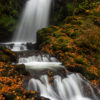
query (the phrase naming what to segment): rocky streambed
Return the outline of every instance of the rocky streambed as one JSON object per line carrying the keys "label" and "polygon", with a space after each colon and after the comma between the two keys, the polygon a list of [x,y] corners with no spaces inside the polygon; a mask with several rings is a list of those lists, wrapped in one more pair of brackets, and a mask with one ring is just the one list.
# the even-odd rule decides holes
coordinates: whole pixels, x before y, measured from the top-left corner
{"label": "rocky streambed", "polygon": [[[15,91],[14,96],[14,98],[33,98],[36,100],[48,100],[46,98],[50,99],[53,100],[66,100],[66,98],[72,99],[75,92],[76,92],[75,96],[75,100],[76,100],[79,98],[83,99],[82,100],[87,98],[88,99],[90,98],[94,100],[100,100],[95,96],[98,95],[99,95],[99,89],[93,85],[90,85],[87,81],[81,74],[69,72],[62,64],[59,60],[54,57],[49,55],[45,53],[41,53],[37,50],[33,48],[34,49],[24,51],[14,52],[13,52],[8,49],[2,46],[0,50],[3,51],[2,55],[3,56],[4,56],[3,54],[5,54],[13,60],[8,61],[8,59],[7,57],[7,61],[4,57],[4,61],[2,60],[1,66],[2,67],[3,65],[2,64],[7,64],[5,65],[3,66],[9,66],[8,62],[10,63],[10,66],[13,66],[13,70],[16,71],[12,73],[15,74],[10,76],[13,77],[12,82],[14,81],[15,76],[19,77],[19,79],[21,83],[18,88],[19,88],[19,91],[16,90],[16,88],[11,90],[13,91]],[[10,90],[9,88],[8,91],[5,91],[10,94],[6,94],[8,95],[3,94],[3,91],[1,92],[2,94],[1,94],[4,98],[7,97],[9,98],[9,95],[13,93],[11,92],[9,92]],[[6,73],[6,77],[10,77],[9,76],[7,69],[5,68]],[[72,93],[71,95],[69,91],[72,91]],[[68,85],[70,88],[68,91]],[[77,95],[81,95],[78,98]],[[41,96],[43,96],[44,98],[40,97]],[[17,78],[16,80],[18,81]],[[9,87],[8,84],[7,86]],[[63,88],[65,87],[66,89]],[[15,84],[17,84],[16,82]],[[94,92],[93,90],[94,88]],[[61,94],[62,92],[62,96]],[[96,93],[96,95],[94,94]],[[2,75],[1,76],[2,78]],[[35,92],[36,91],[38,92]],[[79,91],[79,94],[78,93]],[[52,94],[53,93],[55,94]]]}

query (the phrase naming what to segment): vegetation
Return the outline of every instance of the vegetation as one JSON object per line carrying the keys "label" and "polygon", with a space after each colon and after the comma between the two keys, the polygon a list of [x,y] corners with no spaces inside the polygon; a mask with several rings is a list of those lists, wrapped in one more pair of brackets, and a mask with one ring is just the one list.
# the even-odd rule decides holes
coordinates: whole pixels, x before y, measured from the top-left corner
{"label": "vegetation", "polygon": [[13,32],[15,30],[16,24],[17,19],[18,21],[19,15],[19,14],[25,1],[26,0],[11,0],[7,1],[3,0],[0,0],[0,41],[3,42],[10,40]]}
{"label": "vegetation", "polygon": [[[25,71],[25,66],[23,65],[15,66],[10,63],[17,61],[16,60],[16,54],[13,52],[12,52],[8,49],[4,47],[0,47],[0,100],[30,100],[30,97],[33,100],[49,100],[42,97],[40,97],[38,92],[34,91],[28,91],[24,90],[22,84],[23,86],[22,81],[23,83],[22,79],[26,76],[25,75],[29,74]],[[23,69],[23,73],[22,71]]]}
{"label": "vegetation", "polygon": [[[67,69],[73,72],[78,72],[82,74],[88,79],[92,82],[93,82],[99,85],[100,83],[100,39],[100,22],[98,19],[100,18],[99,13],[100,15],[100,3],[96,2],[94,3],[96,4],[92,5],[91,3],[87,5],[91,5],[93,6],[87,7],[85,7],[85,10],[82,14],[79,12],[80,13],[73,16],[67,16],[64,21],[64,22],[60,24],[57,26],[51,26],[47,28],[41,29],[43,30],[38,31],[38,41],[39,49],[43,52],[45,52],[55,56],[65,65]],[[81,4],[83,3],[79,3],[79,5]],[[81,10],[80,8],[77,9]],[[85,4],[83,5],[85,6]]]}

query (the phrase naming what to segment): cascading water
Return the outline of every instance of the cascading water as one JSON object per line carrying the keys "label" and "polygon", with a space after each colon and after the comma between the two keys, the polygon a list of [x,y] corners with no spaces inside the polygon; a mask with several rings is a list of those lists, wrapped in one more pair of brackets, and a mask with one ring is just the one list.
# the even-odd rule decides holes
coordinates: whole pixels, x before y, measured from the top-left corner
{"label": "cascading water", "polygon": [[36,34],[37,30],[42,29],[40,28],[44,28],[48,26],[49,16],[50,11],[48,10],[50,10],[51,0],[28,0],[26,4],[25,8],[22,14],[22,17],[18,26],[15,32],[13,39],[13,41],[18,42],[36,42]]}
{"label": "cascading water", "polygon": [[14,44],[14,48],[13,46],[12,51],[28,50],[25,48],[27,47],[22,48],[23,43],[25,45],[27,42],[36,43],[36,32],[40,29],[44,28],[48,26],[49,18],[50,10],[51,0],[28,0],[25,6],[25,8],[22,14],[20,22],[19,21],[18,27],[17,27],[13,37],[12,41]]}
{"label": "cascading water", "polygon": [[[45,75],[41,76],[40,80],[35,79],[31,79],[28,84],[28,90],[31,90],[40,91],[41,96],[43,96],[50,99],[51,100],[99,100],[95,95],[90,85],[89,84],[91,95],[92,93],[92,99],[89,98],[84,96],[84,94],[82,82],[84,82],[84,80],[77,74],[72,74],[70,75],[69,75],[65,78],[63,79],[59,76],[58,75],[54,77],[54,87],[51,85],[50,84],[48,81],[48,79],[47,75]],[[87,85],[86,83],[85,85]]]}
{"label": "cascading water", "polygon": [[[51,100],[99,100],[97,96],[95,94],[92,88],[89,84],[89,83],[82,79],[79,74],[72,74],[68,75],[65,77],[58,75],[57,75],[53,77],[54,81],[54,85],[51,85],[48,80],[48,76],[46,75],[42,75],[41,77],[41,73],[39,76],[40,76],[40,80],[38,79],[31,78],[28,83],[27,90],[39,91],[41,96],[43,96],[50,99]],[[24,57],[19,59],[19,64],[25,64],[26,68],[26,70],[30,72],[32,75],[34,72],[34,70],[38,70],[38,74],[39,72],[40,74],[40,70],[48,69],[52,70],[56,69],[57,70],[59,68],[63,68],[64,70],[64,66],[62,66],[62,65],[57,59],[53,57],[49,57],[49,55],[44,56],[46,55],[40,56],[42,55],[36,55],[38,56]],[[87,93],[87,95],[89,91],[91,95],[91,97],[90,97],[84,94]],[[86,87],[84,90],[84,86]]]}
{"label": "cascading water", "polygon": [[[40,95],[48,98],[52,100],[99,100],[94,93],[94,92],[91,86],[86,82],[77,74],[72,74],[62,78],[60,74],[59,76],[57,73],[57,75],[53,77],[54,81],[54,85],[53,86],[49,83],[48,78],[48,76],[47,75],[38,76],[40,77],[40,81],[39,79],[34,79],[32,78],[29,80],[27,89],[30,90],[40,91]],[[48,26],[48,24],[50,9],[51,1],[53,0],[28,0],[25,7],[24,11],[23,11],[21,19],[19,24],[14,34],[13,40],[12,41],[14,42],[14,46],[11,46],[13,51],[27,50],[26,45],[27,42],[35,43],[36,41],[36,31],[40,29]],[[53,56],[52,58],[46,57],[49,55],[44,56],[38,55],[37,56],[25,57],[19,58],[19,60],[18,64],[25,64],[26,70],[32,73],[34,73],[34,71],[42,69],[44,72],[44,69],[48,69],[52,70],[56,69],[58,71],[57,69],[59,68],[63,68],[65,70],[61,63],[56,59]],[[84,82],[90,90],[91,94],[91,99],[83,94],[86,92],[84,91],[82,87],[83,87],[82,81],[83,82]],[[40,71],[37,71],[37,74],[40,75]]]}
{"label": "cascading water", "polygon": [[[40,80],[35,79],[31,79],[28,84],[28,90],[31,90],[40,91],[41,96],[43,96],[50,99],[51,100],[100,100],[95,96],[94,92],[92,92],[92,99],[89,98],[84,96],[84,92],[82,88],[83,88],[82,85],[83,87],[82,83],[84,80],[77,74],[72,74],[70,75],[69,75],[65,78],[63,79],[59,76],[58,75],[54,77],[54,87],[51,85],[50,84],[48,81],[48,79],[47,75],[45,75],[41,76]],[[90,90],[90,91],[94,91],[92,89],[91,87]]]}
{"label": "cascading water", "polygon": [[26,67],[26,69],[38,69],[39,70],[48,69],[46,68],[51,69],[59,68],[63,68],[65,67],[61,65],[63,64],[59,62],[56,58],[52,57],[49,58],[49,55],[45,55],[47,56],[43,55],[41,58],[41,55],[36,55],[38,56],[33,56],[25,58],[20,58],[18,62],[20,64],[24,64]]}

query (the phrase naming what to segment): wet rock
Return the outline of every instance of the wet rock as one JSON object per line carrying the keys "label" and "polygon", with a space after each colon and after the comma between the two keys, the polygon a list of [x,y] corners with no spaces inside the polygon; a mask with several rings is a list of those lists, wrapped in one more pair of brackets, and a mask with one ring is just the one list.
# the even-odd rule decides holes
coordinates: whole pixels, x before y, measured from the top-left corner
{"label": "wet rock", "polygon": [[57,75],[62,76],[60,77],[65,78],[67,74],[69,74],[69,72],[68,72],[63,68],[57,68],[59,69],[52,70],[48,69],[42,70],[29,70],[27,71],[31,74],[30,75],[24,78],[23,85],[24,89],[27,89],[28,83],[31,78],[39,79],[40,81],[40,77],[43,75],[47,75],[48,76],[48,80],[51,85],[55,84],[54,83],[54,76]]}
{"label": "wet rock", "polygon": [[29,75],[29,72],[26,71],[25,66],[24,64],[19,64],[21,65],[15,65],[14,69],[17,71],[18,71],[19,74],[25,75]]}
{"label": "wet rock", "polygon": [[34,100],[50,100],[47,98],[41,97],[39,92],[33,91],[28,92],[30,93],[26,92],[25,94],[27,99],[28,98],[34,98]]}
{"label": "wet rock", "polygon": [[36,45],[37,44],[30,43],[25,44],[27,45],[27,49],[31,50],[35,49]]}

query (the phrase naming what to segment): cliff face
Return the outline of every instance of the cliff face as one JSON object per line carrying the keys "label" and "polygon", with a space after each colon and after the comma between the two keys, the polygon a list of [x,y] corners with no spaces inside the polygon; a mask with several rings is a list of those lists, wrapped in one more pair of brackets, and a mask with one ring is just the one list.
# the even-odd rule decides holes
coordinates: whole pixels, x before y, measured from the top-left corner
{"label": "cliff face", "polygon": [[47,28],[43,29],[38,32],[38,41],[39,49],[43,52],[45,52],[55,56],[64,64],[69,71],[73,72],[77,72],[82,74],[88,79],[95,84],[96,84],[100,85],[100,39],[100,3],[98,3],[97,6],[89,9],[84,10],[84,12],[73,16],[67,16],[63,22],[63,23],[60,24],[55,26],[51,26]]}
{"label": "cliff face", "polygon": [[13,32],[14,31],[16,24],[16,20],[17,22],[20,13],[22,9],[22,7],[23,7],[26,0],[0,0],[0,42],[2,42],[10,40]]}

